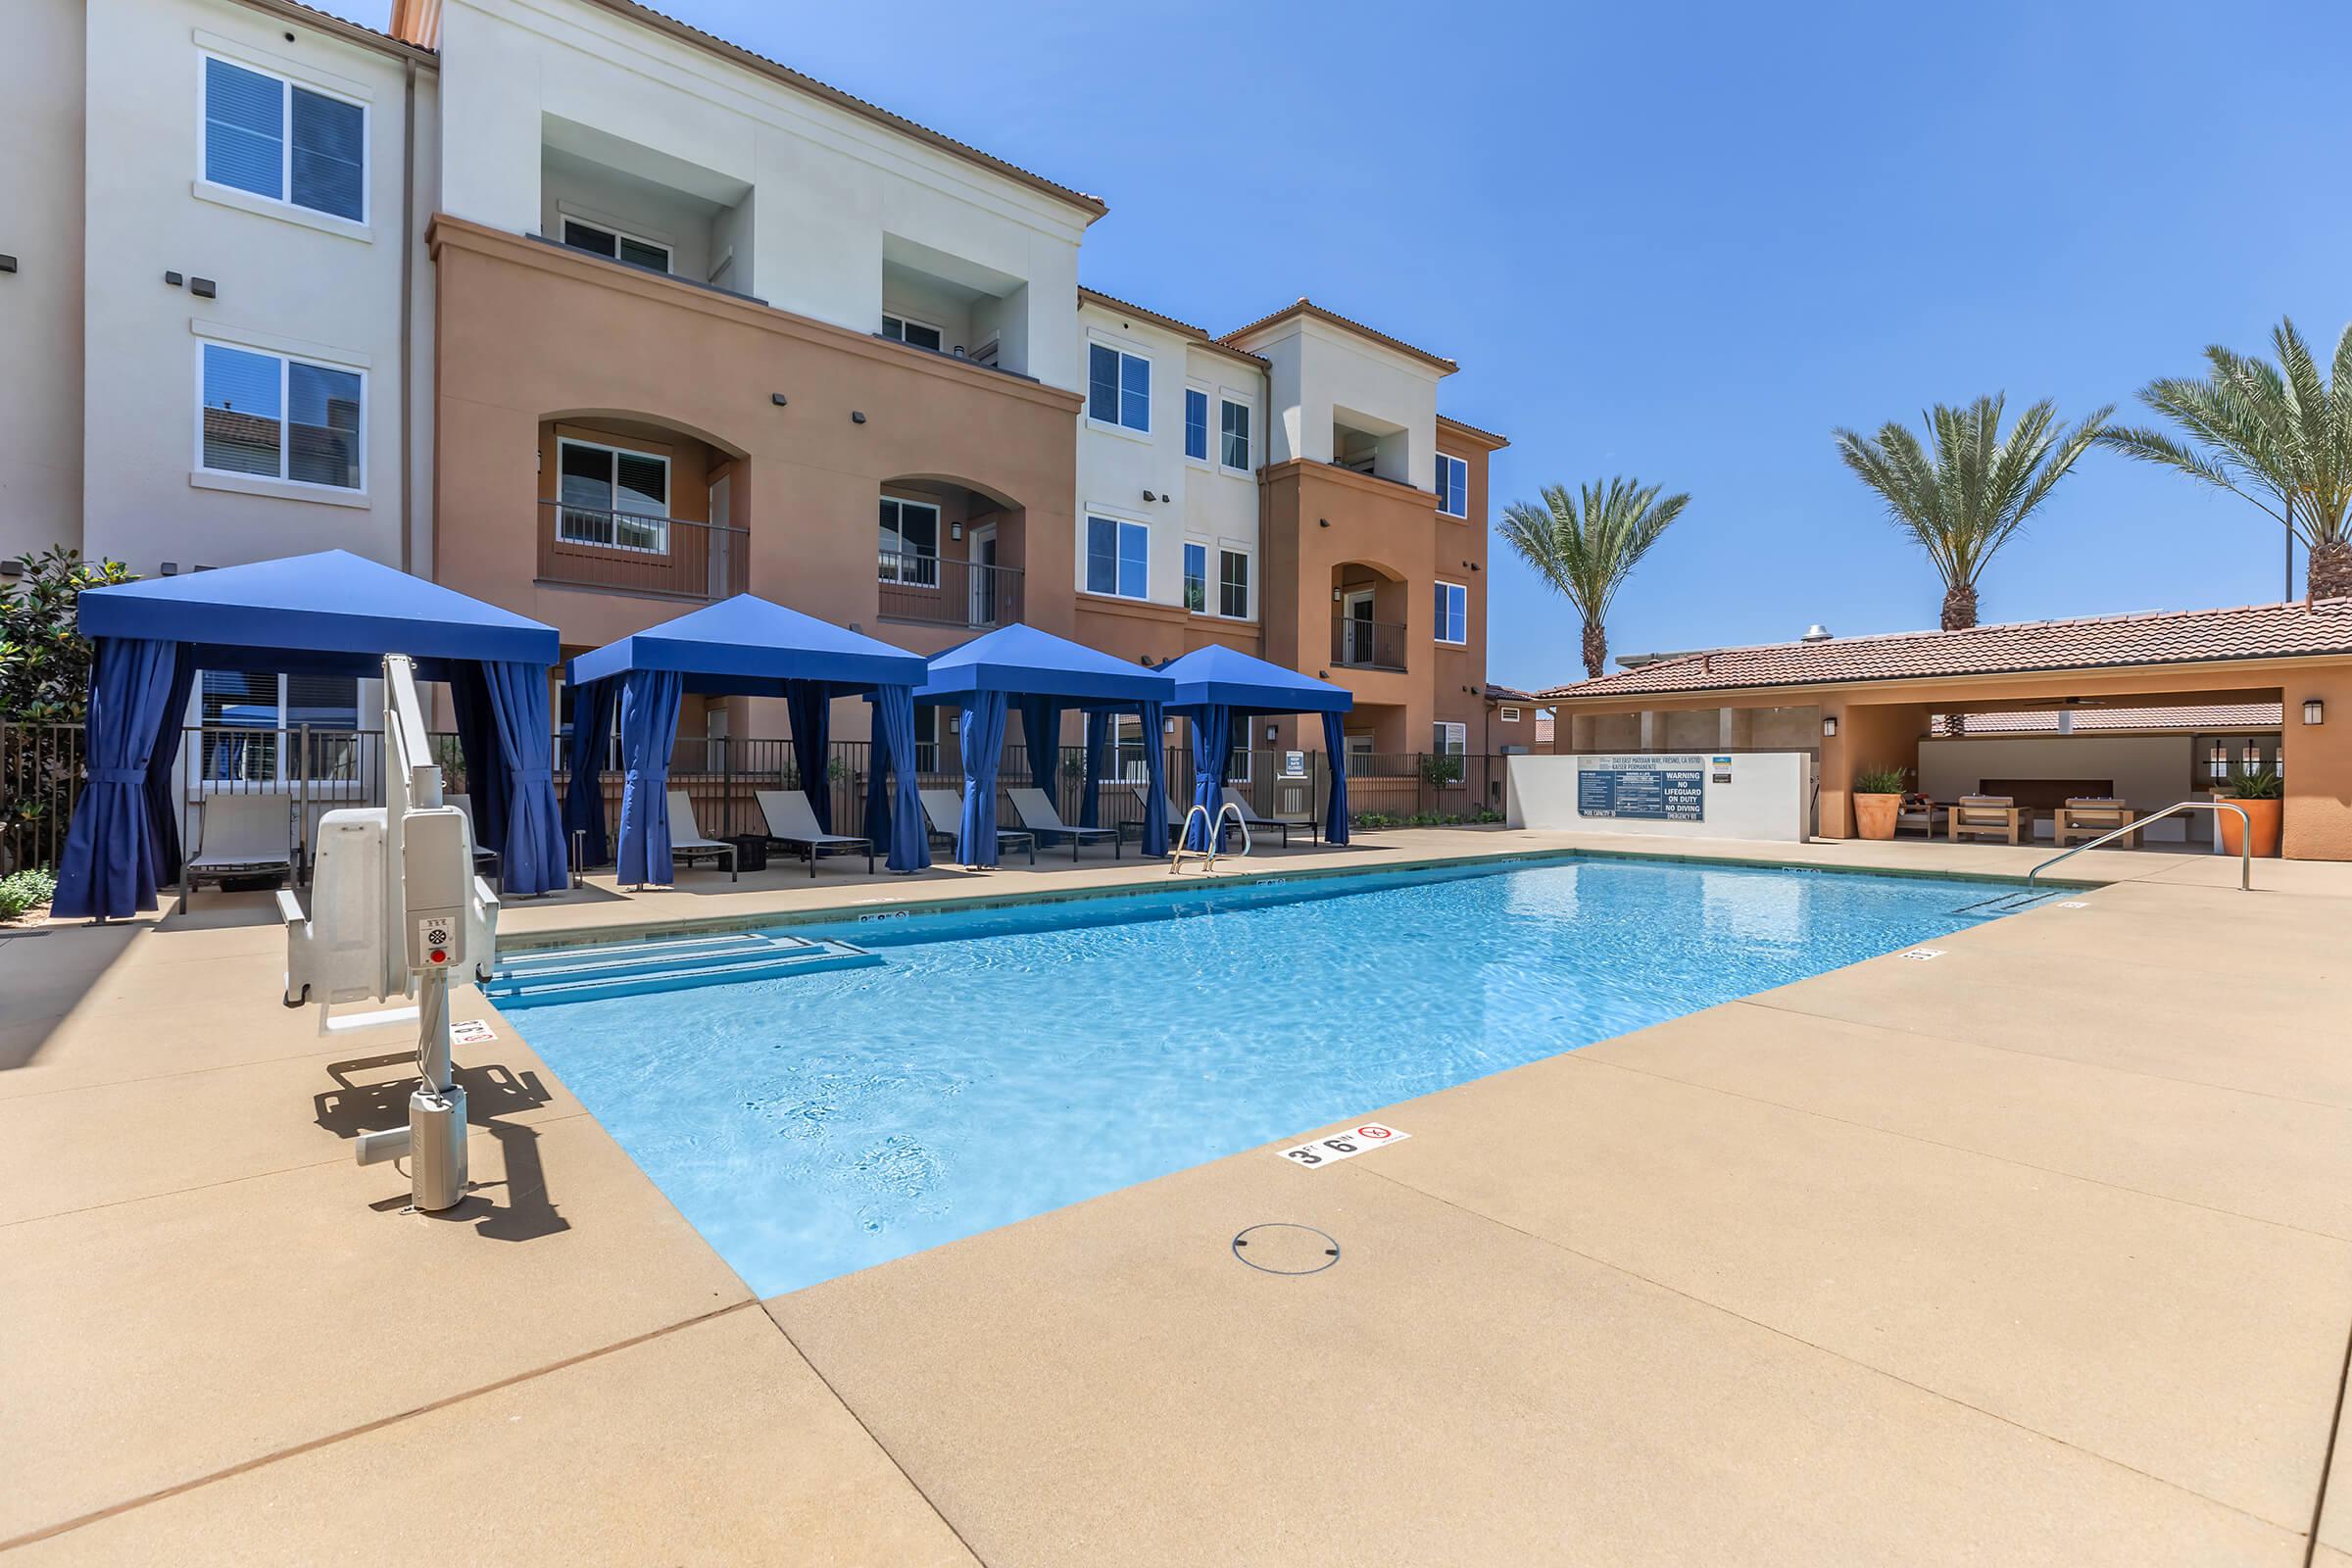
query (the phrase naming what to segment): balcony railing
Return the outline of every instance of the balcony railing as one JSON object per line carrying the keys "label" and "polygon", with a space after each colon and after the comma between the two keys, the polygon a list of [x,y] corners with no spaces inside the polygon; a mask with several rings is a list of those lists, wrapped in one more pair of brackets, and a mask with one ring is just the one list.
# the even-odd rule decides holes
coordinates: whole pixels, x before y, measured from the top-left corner
{"label": "balcony railing", "polygon": [[1333,664],[1344,667],[1396,671],[1405,671],[1406,629],[1403,625],[1344,616],[1334,618],[1331,660]]}
{"label": "balcony railing", "polygon": [[544,500],[539,504],[537,575],[541,581],[704,601],[722,599],[748,587],[748,529],[680,518],[592,509]]}
{"label": "balcony railing", "polygon": [[1022,573],[1019,568],[974,563],[928,554],[883,550],[879,555],[879,613],[884,619],[979,629],[1019,622],[1022,617]]}

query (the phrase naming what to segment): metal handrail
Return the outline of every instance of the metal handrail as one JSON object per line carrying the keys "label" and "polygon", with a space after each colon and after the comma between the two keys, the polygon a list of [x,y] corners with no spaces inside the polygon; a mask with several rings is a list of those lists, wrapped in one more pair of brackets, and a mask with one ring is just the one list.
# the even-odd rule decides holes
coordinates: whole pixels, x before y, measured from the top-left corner
{"label": "metal handrail", "polygon": [[2112,830],[2086,843],[2073,847],[2033,868],[2026,880],[2025,894],[2034,893],[2035,878],[2044,870],[2074,856],[2137,831],[2154,822],[2172,814],[2192,809],[2207,809],[2217,813],[2226,807],[2241,818],[2241,891],[2251,891],[2250,869],[2252,833],[2249,814],[2232,802],[2183,801]]}
{"label": "metal handrail", "polygon": [[1243,844],[1242,858],[1249,858],[1253,847],[1246,816],[1237,806],[1228,801],[1222,806],[1210,834],[1210,858],[1207,864],[1212,870],[1217,857],[1225,818],[1230,815],[1241,832]]}
{"label": "metal handrail", "polygon": [[[1180,871],[1184,857],[1189,853],[1200,858],[1204,870],[1212,870],[1220,855],[1219,849],[1225,819],[1230,815],[1241,833],[1243,843],[1242,858],[1248,858],[1253,847],[1247,819],[1238,808],[1230,802],[1223,804],[1212,819],[1207,807],[1197,802],[1189,808],[1170,846],[1170,875]],[[1197,814],[1204,823],[1204,848],[1197,851],[1185,849],[1191,822]]]}

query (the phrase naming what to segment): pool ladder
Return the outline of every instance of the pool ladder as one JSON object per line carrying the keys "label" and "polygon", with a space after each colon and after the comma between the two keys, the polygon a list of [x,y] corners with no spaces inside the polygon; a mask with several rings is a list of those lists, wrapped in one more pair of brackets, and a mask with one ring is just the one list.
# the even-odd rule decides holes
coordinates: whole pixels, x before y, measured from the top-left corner
{"label": "pool ladder", "polygon": [[[1253,847],[1246,818],[1236,806],[1227,801],[1211,818],[1207,807],[1195,803],[1186,815],[1182,826],[1170,846],[1170,875],[1177,874],[1188,854],[1200,859],[1203,870],[1212,870],[1219,857],[1219,848],[1225,821],[1229,816],[1242,836],[1242,858],[1248,858]],[[1189,851],[1185,846],[1190,833],[1190,824],[1197,815],[1204,822],[1204,849]]]}
{"label": "pool ladder", "polygon": [[2084,843],[2073,847],[2032,868],[2021,890],[1967,906],[1956,913],[1973,912],[1990,907],[1992,913],[2015,913],[2035,900],[2046,896],[2049,890],[2037,888],[2035,879],[2046,869],[2087,850],[2094,849],[2142,830],[2151,823],[2176,813],[2199,809],[2213,811],[2217,817],[2224,808],[2234,812],[2241,821],[2241,891],[2251,891],[2251,830],[2247,812],[2231,802],[2183,801],[2134,820]]}

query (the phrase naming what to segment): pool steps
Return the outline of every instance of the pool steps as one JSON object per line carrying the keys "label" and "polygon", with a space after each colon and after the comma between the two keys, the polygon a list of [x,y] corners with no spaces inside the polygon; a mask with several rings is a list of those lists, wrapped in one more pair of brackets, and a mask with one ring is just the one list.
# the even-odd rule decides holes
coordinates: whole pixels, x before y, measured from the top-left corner
{"label": "pool steps", "polygon": [[872,965],[884,962],[881,956],[845,942],[748,932],[716,936],[525,953],[499,964],[482,988],[484,996],[505,1010],[551,1003],[591,1000]]}

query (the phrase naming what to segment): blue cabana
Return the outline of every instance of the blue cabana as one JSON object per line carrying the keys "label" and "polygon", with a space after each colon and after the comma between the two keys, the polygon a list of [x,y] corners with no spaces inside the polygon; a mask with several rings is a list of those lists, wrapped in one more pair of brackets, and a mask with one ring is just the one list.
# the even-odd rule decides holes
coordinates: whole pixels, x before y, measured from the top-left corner
{"label": "blue cabana", "polygon": [[180,857],[172,782],[183,712],[198,669],[220,669],[375,676],[389,653],[413,657],[419,676],[452,686],[482,847],[500,851],[507,890],[528,895],[566,886],[564,852],[552,784],[547,670],[561,655],[556,629],[340,550],[83,591],[78,597],[78,630],[95,643],[86,725],[88,776],[60,859],[57,914],[116,919],[156,906],[157,889],[178,876]]}
{"label": "blue cabana", "polygon": [[1162,711],[1174,689],[1165,676],[1026,624],[1013,623],[931,659],[928,681],[914,694],[919,705],[956,704],[962,712],[963,808],[958,836],[958,858],[965,865],[992,866],[997,863],[997,780],[1008,705],[1018,704],[1034,779],[1052,792],[1061,711],[1076,709],[1088,714],[1086,777],[1080,822],[1099,826],[1099,783],[1109,719],[1113,714],[1135,713],[1141,721],[1149,778],[1143,845],[1148,856],[1166,853],[1167,828],[1161,743]]}
{"label": "blue cabana", "polygon": [[[1345,689],[1217,644],[1196,650],[1159,667],[1175,686],[1171,709],[1189,717],[1192,725],[1195,783],[1194,803],[1206,808],[1212,820],[1217,815],[1232,746],[1233,723],[1258,717],[1320,713],[1331,778],[1323,830],[1324,842],[1341,846],[1349,842],[1343,716],[1352,709],[1353,695]],[[1187,847],[1204,848],[1205,830],[1192,827]]]}
{"label": "blue cabana", "polygon": [[[683,695],[775,697],[789,703],[796,762],[819,827],[832,831],[827,754],[829,704],[837,697],[864,695],[874,707],[865,836],[886,847],[892,871],[912,871],[930,864],[915,767],[912,689],[924,679],[925,662],[916,655],[750,594],[741,594],[575,658],[568,670],[582,721],[600,726],[586,733],[601,739],[616,692],[624,776],[616,875],[621,884],[669,883],[674,875],[666,796],[667,769]],[[573,771],[569,819],[602,838],[603,808],[597,761]],[[595,758],[596,748],[575,738],[575,756]]]}

